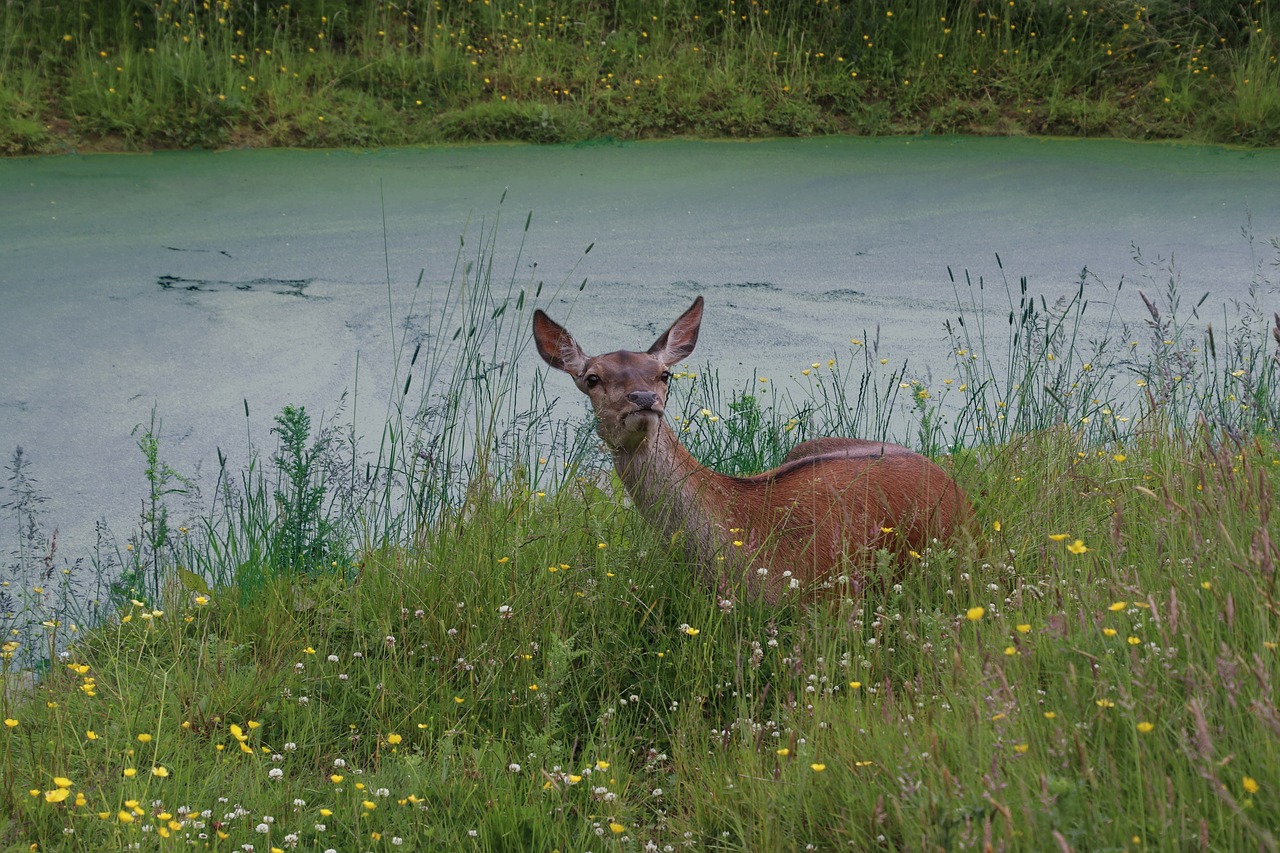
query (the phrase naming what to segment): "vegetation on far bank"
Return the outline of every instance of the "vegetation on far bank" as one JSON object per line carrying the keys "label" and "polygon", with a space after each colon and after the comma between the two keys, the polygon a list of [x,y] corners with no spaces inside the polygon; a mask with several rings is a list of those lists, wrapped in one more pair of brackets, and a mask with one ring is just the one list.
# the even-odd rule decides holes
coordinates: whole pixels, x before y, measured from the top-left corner
{"label": "vegetation on far bank", "polygon": [[378,3],[331,0],[250,3],[243,0],[112,0],[90,3],[29,2],[0,3],[0,152],[13,154],[92,150],[244,146],[375,146],[487,140],[558,142],[671,136],[748,137],[779,135],[945,133],[1170,138],[1251,145],[1280,144],[1280,16],[1268,2],[1195,3],[1178,0],[946,0],[851,2],[820,0],[696,0],[593,2],[508,0]]}
{"label": "vegetation on far bank", "polygon": [[[714,370],[683,369],[674,377],[671,410],[685,440],[703,461],[733,473],[771,466],[797,441],[820,434],[885,436],[937,454],[974,500],[982,532],[977,553],[940,543],[900,565],[885,554],[805,607],[797,594],[774,607],[702,585],[672,546],[644,526],[606,471],[586,421],[553,409],[530,344],[530,312],[560,292],[537,281],[495,280],[493,230],[462,240],[455,277],[421,340],[398,328],[399,352],[383,435],[369,448],[342,422],[318,424],[292,406],[273,419],[274,451],[236,468],[223,456],[203,515],[175,517],[200,486],[168,467],[158,418],[137,431],[148,479],[138,523],[119,546],[105,530],[90,578],[58,558],[29,460],[14,456],[0,505],[17,537],[0,589],[6,641],[0,653],[0,850],[420,850],[603,851],[910,849],[1276,849],[1280,823],[1280,512],[1280,321],[1265,251],[1233,322],[1202,327],[1175,288],[1142,296],[1083,277],[1075,295],[1049,305],[1022,285],[959,284],[949,354],[921,373],[859,333],[848,348],[725,390]],[[1091,320],[1109,301],[1143,298],[1149,315],[1140,327]]]}

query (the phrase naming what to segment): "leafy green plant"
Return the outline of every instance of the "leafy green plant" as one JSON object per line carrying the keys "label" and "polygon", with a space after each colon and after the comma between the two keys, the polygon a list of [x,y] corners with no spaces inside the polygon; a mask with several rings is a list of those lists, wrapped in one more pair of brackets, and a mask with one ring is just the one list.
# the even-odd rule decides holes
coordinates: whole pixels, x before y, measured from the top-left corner
{"label": "leafy green plant", "polygon": [[310,418],[304,407],[286,406],[275,418],[276,427],[271,430],[279,436],[280,449],[273,459],[282,477],[274,495],[279,511],[277,538],[272,553],[272,562],[279,571],[307,573],[345,556],[345,548],[335,524],[328,516],[325,505],[327,484],[321,464],[328,449],[329,437],[323,434],[312,439]]}
{"label": "leafy green plant", "polygon": [[179,473],[160,457],[161,422],[153,406],[148,427],[138,425],[134,430],[138,448],[145,461],[144,476],[147,482],[147,493],[143,501],[138,528],[126,547],[128,555],[122,575],[112,586],[117,604],[130,597],[141,597],[159,601],[168,568],[174,564],[178,545],[176,534],[170,523],[169,496],[186,495],[194,486],[193,481]]}

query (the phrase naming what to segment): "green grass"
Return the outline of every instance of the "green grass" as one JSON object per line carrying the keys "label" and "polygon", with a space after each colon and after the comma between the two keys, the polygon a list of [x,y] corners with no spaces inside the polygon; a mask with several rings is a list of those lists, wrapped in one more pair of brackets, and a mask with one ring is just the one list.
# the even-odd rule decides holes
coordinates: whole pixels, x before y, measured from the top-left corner
{"label": "green grass", "polygon": [[[450,291],[429,307],[436,347],[402,341],[382,441],[365,451],[342,426],[304,424],[296,408],[277,417],[278,450],[238,473],[221,470],[215,511],[189,528],[173,525],[165,507],[187,483],[165,466],[159,421],[141,435],[151,509],[109,567],[124,577],[88,592],[58,572],[38,523],[27,459],[12,463],[8,516],[26,522],[15,558],[23,571],[1,589],[13,639],[3,652],[0,848],[7,849],[244,849],[716,850],[877,849],[1273,849],[1280,826],[1280,602],[1277,598],[1280,376],[1280,331],[1261,307],[1274,286],[1259,273],[1253,312],[1208,334],[1185,314],[1174,290],[1154,300],[1146,329],[1116,328],[1114,347],[1080,342],[1086,299],[1047,305],[1011,285],[1009,334],[983,326],[978,293],[960,286],[952,369],[929,381],[861,338],[849,350],[729,391],[711,368],[685,368],[675,380],[677,422],[692,450],[726,471],[770,466],[800,438],[855,429],[933,449],[974,499],[982,532],[976,554],[935,547],[901,570],[887,558],[808,608],[791,598],[772,608],[702,584],[666,543],[655,538],[600,469],[584,422],[547,402],[565,390],[530,381],[529,313],[551,293],[493,269],[497,226],[464,239]],[[102,618],[76,608],[95,596]]]}
{"label": "green grass", "polygon": [[376,146],[483,140],[570,142],[606,138],[918,133],[1023,134],[1173,138],[1255,145],[1280,143],[1280,20],[1264,0],[1225,4],[1115,0],[1081,4],[1051,0],[928,1],[910,3],[674,0],[660,4],[505,0],[459,3],[374,3],[328,0],[282,3],[111,0],[92,3],[7,3],[0,12],[0,152],[25,153],[91,149],[236,146]]}

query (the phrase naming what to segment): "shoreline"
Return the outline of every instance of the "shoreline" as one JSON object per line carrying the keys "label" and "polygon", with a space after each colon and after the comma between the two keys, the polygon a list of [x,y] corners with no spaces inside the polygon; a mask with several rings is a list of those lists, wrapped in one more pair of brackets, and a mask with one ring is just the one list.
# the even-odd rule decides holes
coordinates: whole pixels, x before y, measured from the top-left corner
{"label": "shoreline", "polygon": [[599,144],[600,140],[803,138],[834,134],[870,137],[909,135],[1034,136],[1152,140],[1268,147],[1280,144],[1280,17],[1258,3],[1245,7],[1194,9],[1028,3],[965,4],[928,0],[895,10],[875,4],[821,4],[773,9],[759,1],[734,9],[681,1],[652,9],[628,4],[512,3],[386,7],[333,0],[326,4],[163,4],[141,14],[134,5],[106,0],[71,15],[60,9],[0,6],[0,155],[93,151],[261,147],[358,148],[498,141]]}
{"label": "shoreline", "polygon": [[205,153],[215,155],[251,152],[375,154],[400,151],[435,151],[516,148],[564,149],[698,143],[756,145],[785,141],[811,142],[860,140],[870,142],[948,141],[953,142],[1002,140],[1042,143],[1114,143],[1145,147],[1180,149],[1218,149],[1224,152],[1247,154],[1280,150],[1280,141],[1270,145],[1254,145],[1183,138],[1146,139],[1115,136],[1080,136],[1025,134],[1004,136],[961,133],[912,133],[868,135],[838,132],[799,137],[791,136],[728,137],[676,135],[660,137],[625,139],[604,138],[571,142],[538,143],[521,140],[444,141],[368,146],[344,146],[230,145],[213,148],[156,147],[152,148],[76,147],[58,152],[0,154],[0,161],[18,161],[37,158],[88,157],[105,155],[140,156]]}

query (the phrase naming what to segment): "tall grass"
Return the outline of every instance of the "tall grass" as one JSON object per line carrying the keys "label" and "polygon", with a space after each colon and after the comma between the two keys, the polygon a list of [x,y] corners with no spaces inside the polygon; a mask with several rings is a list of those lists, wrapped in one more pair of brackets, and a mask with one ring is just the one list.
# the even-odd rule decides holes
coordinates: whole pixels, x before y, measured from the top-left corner
{"label": "tall grass", "polygon": [[[1276,491],[1280,468],[1280,320],[1268,314],[1275,288],[1261,263],[1245,311],[1210,331],[1186,311],[1175,288],[1152,296],[1144,328],[1125,328],[1102,297],[1142,299],[1091,280],[1054,305],[1018,285],[959,282],[950,376],[934,377],[881,351],[874,332],[786,377],[766,373],[730,389],[712,367],[682,369],[674,382],[680,432],[696,453],[725,470],[758,470],[806,436],[850,430],[939,451],[977,503],[985,553],[976,559],[936,546],[902,573],[883,559],[856,598],[836,596],[807,608],[791,597],[773,608],[707,587],[627,506],[576,413],[552,406],[527,343],[533,303],[576,288],[572,271],[555,288],[497,269],[499,220],[463,237],[450,286],[434,294],[417,284],[410,315],[433,318],[421,328],[394,317],[396,377],[376,448],[364,449],[352,426],[305,424],[297,410],[280,413],[278,450],[236,473],[222,465],[212,512],[136,562],[146,583],[105,601],[106,621],[71,635],[57,603],[16,584],[57,577],[27,459],[14,459],[6,510],[22,522],[6,595],[29,598],[3,659],[0,843],[7,849],[160,849],[179,842],[220,849],[736,850],[957,848],[1028,849],[1274,849],[1280,824],[1280,739]],[[31,646],[51,655],[38,681],[18,675]],[[158,505],[132,541],[154,543]],[[154,477],[147,482],[159,506],[174,496]]]}
{"label": "tall grass", "polygon": [[687,134],[705,136],[920,133],[1039,134],[1197,139],[1268,146],[1280,139],[1280,21],[1265,0],[1228,4],[1173,3],[926,0],[907,4],[674,0],[665,3],[492,0],[484,3],[240,2],[110,0],[92,3],[17,2],[0,7],[0,150],[15,153],[58,151],[80,146],[138,148],[242,145],[363,146],[488,139],[558,142]]}

